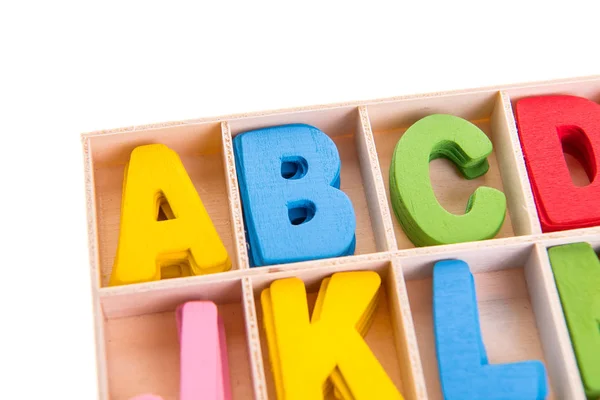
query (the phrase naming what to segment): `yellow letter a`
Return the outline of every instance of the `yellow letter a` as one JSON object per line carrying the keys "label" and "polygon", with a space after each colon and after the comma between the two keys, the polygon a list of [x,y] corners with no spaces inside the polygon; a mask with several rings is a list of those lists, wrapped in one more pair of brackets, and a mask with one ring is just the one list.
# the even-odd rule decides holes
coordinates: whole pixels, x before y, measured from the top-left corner
{"label": "yellow letter a", "polygon": [[[124,175],[119,243],[110,281],[110,286],[151,281],[161,279],[161,269],[165,267],[184,266],[189,267],[189,274],[198,275],[225,271],[231,268],[231,261],[177,153],[162,144],[153,144],[138,147],[134,149]],[[168,220],[157,220],[161,206]]]}

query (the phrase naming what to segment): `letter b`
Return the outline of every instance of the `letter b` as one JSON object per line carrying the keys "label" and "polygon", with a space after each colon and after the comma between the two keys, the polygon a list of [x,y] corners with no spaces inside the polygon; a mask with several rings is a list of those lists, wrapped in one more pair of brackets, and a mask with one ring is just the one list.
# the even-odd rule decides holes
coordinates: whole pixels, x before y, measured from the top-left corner
{"label": "letter b", "polygon": [[294,124],[260,129],[243,133],[234,138],[235,157],[248,240],[250,246],[249,253],[252,266],[260,266],[350,255],[354,253],[356,221],[352,205],[348,197],[339,189],[341,164],[336,146],[328,136],[313,126],[301,124]]}

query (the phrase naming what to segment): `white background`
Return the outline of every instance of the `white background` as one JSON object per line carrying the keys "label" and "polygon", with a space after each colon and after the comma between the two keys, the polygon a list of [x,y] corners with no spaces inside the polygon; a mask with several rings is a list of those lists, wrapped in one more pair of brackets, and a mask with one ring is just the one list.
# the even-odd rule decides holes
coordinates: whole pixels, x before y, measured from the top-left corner
{"label": "white background", "polygon": [[434,91],[596,74],[600,73],[599,32],[600,11],[595,1],[562,1],[553,6],[551,1],[445,1],[440,5],[430,1],[390,2],[367,0],[360,2],[305,1],[266,3],[251,0],[241,4],[216,0],[206,4],[150,1],[128,2],[1,1],[0,11],[0,205],[3,211],[0,220],[0,399],[95,399],[96,393],[95,370],[87,252],[80,132],[116,127],[250,111]]}

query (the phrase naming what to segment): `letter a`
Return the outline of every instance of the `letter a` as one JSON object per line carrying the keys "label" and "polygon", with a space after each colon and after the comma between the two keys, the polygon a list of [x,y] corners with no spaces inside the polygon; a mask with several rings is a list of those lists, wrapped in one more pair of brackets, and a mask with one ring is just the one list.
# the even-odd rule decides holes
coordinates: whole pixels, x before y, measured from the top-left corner
{"label": "letter a", "polygon": [[[191,275],[198,275],[224,271],[231,267],[231,261],[178,155],[172,150],[162,144],[152,144],[138,147],[134,149],[125,171],[121,209],[121,219],[118,249],[110,280],[110,286],[152,281],[161,279],[161,268],[185,265]],[[161,207],[168,220],[157,220]]]}

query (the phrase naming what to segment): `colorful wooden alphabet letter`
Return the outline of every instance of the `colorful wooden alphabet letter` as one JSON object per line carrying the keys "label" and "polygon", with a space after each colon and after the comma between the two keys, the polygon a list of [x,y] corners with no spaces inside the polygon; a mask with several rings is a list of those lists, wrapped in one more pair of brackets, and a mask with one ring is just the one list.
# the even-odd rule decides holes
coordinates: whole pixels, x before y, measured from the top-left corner
{"label": "colorful wooden alphabet letter", "polygon": [[[186,265],[190,275],[197,275],[225,271],[231,267],[231,261],[178,155],[172,150],[162,144],[152,144],[135,148],[125,169],[121,210],[121,219],[118,249],[111,276],[110,285],[119,285],[157,280],[161,279],[161,269],[175,266]],[[158,218],[161,207],[167,219],[159,222]]]}
{"label": "colorful wooden alphabet letter", "polygon": [[[596,206],[600,195],[600,180],[595,179],[598,168],[598,155],[600,151],[600,105],[586,99],[573,96],[560,95],[532,97],[519,100],[516,105],[516,115],[520,139],[542,228],[546,232],[600,225],[600,208]],[[574,186],[564,155],[565,153],[575,157],[583,166],[591,183],[583,187]]]}
{"label": "colorful wooden alphabet letter", "polygon": [[479,319],[474,281],[468,265],[464,261],[454,260],[436,262],[433,273],[433,312],[436,349],[442,391],[445,400],[477,400],[481,399],[498,400],[532,400],[545,399],[547,392],[547,381],[544,365],[539,361],[529,361],[507,364],[489,365],[480,330]]}
{"label": "colorful wooden alphabet letter", "polygon": [[492,144],[488,137],[476,126],[461,118],[449,115],[435,114],[421,119],[412,125],[402,136],[395,147],[390,170],[390,194],[394,211],[408,238],[417,246],[437,245],[482,240],[494,237],[502,226],[506,211],[506,199],[503,193],[490,187],[479,187],[471,196],[466,206],[465,215],[455,215],[445,210],[437,200],[431,184],[429,173],[429,161],[442,157],[453,161],[465,178],[472,179],[485,174],[489,168],[487,157],[492,151]]}
{"label": "colorful wooden alphabet letter", "polygon": [[316,128],[308,125],[296,124],[261,129],[242,133],[234,138],[235,157],[249,245],[249,254],[253,266],[259,266],[349,255],[354,254],[356,221],[352,205],[348,197],[339,189],[341,164],[336,146],[328,136]]}
{"label": "colorful wooden alphabet letter", "polygon": [[381,280],[377,273],[370,271],[337,273],[322,282],[311,320],[309,322],[309,312],[304,284],[299,278],[291,278],[275,281],[261,295],[264,323],[278,400],[309,400],[322,399],[332,386],[328,380],[332,383],[338,397],[346,400],[403,399],[400,394],[363,339],[377,304],[378,292]]}
{"label": "colorful wooden alphabet letter", "polygon": [[[207,301],[191,301],[179,306],[176,311],[176,320],[180,343],[180,400],[231,400],[231,393],[227,350],[224,326],[214,303]],[[144,394],[129,400],[163,400],[160,396],[149,394]]]}
{"label": "colorful wooden alphabet letter", "polygon": [[566,321],[568,326],[573,347],[577,360],[584,389],[588,398],[594,399],[600,398],[600,263],[592,247],[586,243],[574,243],[550,248],[548,252]]}
{"label": "colorful wooden alphabet letter", "polygon": [[231,398],[230,382],[226,341],[223,323],[219,315],[215,304],[207,301],[192,301],[178,307],[176,314],[181,349],[180,354],[181,371],[180,384],[180,400],[195,400],[200,399],[227,400]]}

